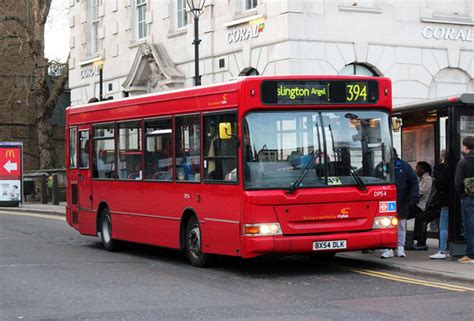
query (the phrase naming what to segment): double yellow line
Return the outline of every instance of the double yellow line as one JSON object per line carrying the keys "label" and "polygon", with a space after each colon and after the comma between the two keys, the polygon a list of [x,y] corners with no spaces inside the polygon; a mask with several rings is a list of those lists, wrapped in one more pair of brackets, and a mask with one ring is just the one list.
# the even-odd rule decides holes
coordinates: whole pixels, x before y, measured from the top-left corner
{"label": "double yellow line", "polygon": [[424,286],[431,287],[453,291],[457,292],[474,291],[474,288],[467,287],[450,284],[436,282],[426,281],[409,277],[405,277],[389,273],[370,270],[364,269],[359,269],[335,265],[339,269],[350,271],[354,273],[375,277],[394,281]]}

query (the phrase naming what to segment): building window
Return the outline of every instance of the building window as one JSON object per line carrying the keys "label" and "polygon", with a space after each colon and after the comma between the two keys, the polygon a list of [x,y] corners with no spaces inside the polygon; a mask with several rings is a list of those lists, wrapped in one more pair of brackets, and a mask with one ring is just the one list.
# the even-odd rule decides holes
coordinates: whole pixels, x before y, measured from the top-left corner
{"label": "building window", "polygon": [[347,65],[342,69],[340,70],[338,74],[341,75],[352,75],[371,76],[380,76],[380,74],[373,68],[365,64],[356,63],[352,63]]}
{"label": "building window", "polygon": [[136,22],[136,31],[137,39],[142,39],[146,37],[147,36],[146,23],[146,15],[147,7],[146,0],[135,0]]}
{"label": "building window", "polygon": [[175,29],[184,28],[187,24],[187,18],[186,5],[186,1],[184,0],[176,0],[175,17]]}
{"label": "building window", "polygon": [[254,8],[256,8],[258,0],[242,0],[242,11],[245,11],[250,10]]}
{"label": "building window", "polygon": [[99,18],[98,9],[100,5],[101,0],[92,0],[88,2],[89,29],[88,50],[88,55],[91,56],[96,55],[99,50],[99,43],[98,32],[100,20]]}

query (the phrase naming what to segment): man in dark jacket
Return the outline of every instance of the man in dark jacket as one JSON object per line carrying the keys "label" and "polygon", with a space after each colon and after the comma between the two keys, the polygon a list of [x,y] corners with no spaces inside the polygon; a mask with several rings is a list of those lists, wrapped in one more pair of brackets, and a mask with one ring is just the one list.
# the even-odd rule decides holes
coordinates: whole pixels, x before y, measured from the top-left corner
{"label": "man in dark jacket", "polygon": [[[419,191],[419,185],[417,175],[411,166],[406,162],[400,159],[395,149],[393,151],[395,159],[394,163],[395,175],[395,180],[397,192],[397,215],[399,220],[398,227],[398,244],[397,257],[406,257],[404,249],[406,236],[406,220],[408,216],[410,206],[415,206],[417,202]],[[393,249],[386,249],[381,256],[383,258],[390,258],[394,256]]]}
{"label": "man in dark jacket", "polygon": [[467,245],[466,252],[466,256],[458,260],[459,263],[474,263],[474,198],[472,195],[468,195],[465,191],[465,184],[464,180],[467,178],[474,178],[474,137],[468,136],[462,140],[464,157],[459,161],[456,168],[455,179],[455,189],[461,200],[461,208],[464,225],[464,237]]}

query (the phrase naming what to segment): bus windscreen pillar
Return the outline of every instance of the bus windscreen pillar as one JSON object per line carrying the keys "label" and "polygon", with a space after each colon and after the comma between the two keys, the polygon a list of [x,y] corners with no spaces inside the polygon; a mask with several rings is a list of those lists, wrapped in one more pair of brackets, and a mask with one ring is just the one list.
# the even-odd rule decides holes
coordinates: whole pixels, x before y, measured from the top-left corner
{"label": "bus windscreen pillar", "polygon": [[22,199],[22,151],[23,147],[21,142],[0,142],[0,206],[18,206]]}

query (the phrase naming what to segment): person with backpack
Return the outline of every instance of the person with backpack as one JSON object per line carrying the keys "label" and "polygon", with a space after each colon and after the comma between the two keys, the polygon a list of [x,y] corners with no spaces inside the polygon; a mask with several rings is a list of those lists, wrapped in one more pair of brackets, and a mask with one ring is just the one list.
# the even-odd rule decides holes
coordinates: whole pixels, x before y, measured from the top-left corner
{"label": "person with backpack", "polygon": [[474,136],[467,136],[462,141],[464,157],[457,164],[455,176],[455,189],[461,200],[461,209],[464,226],[464,236],[467,247],[466,248],[466,255],[458,260],[459,263],[474,263]]}

